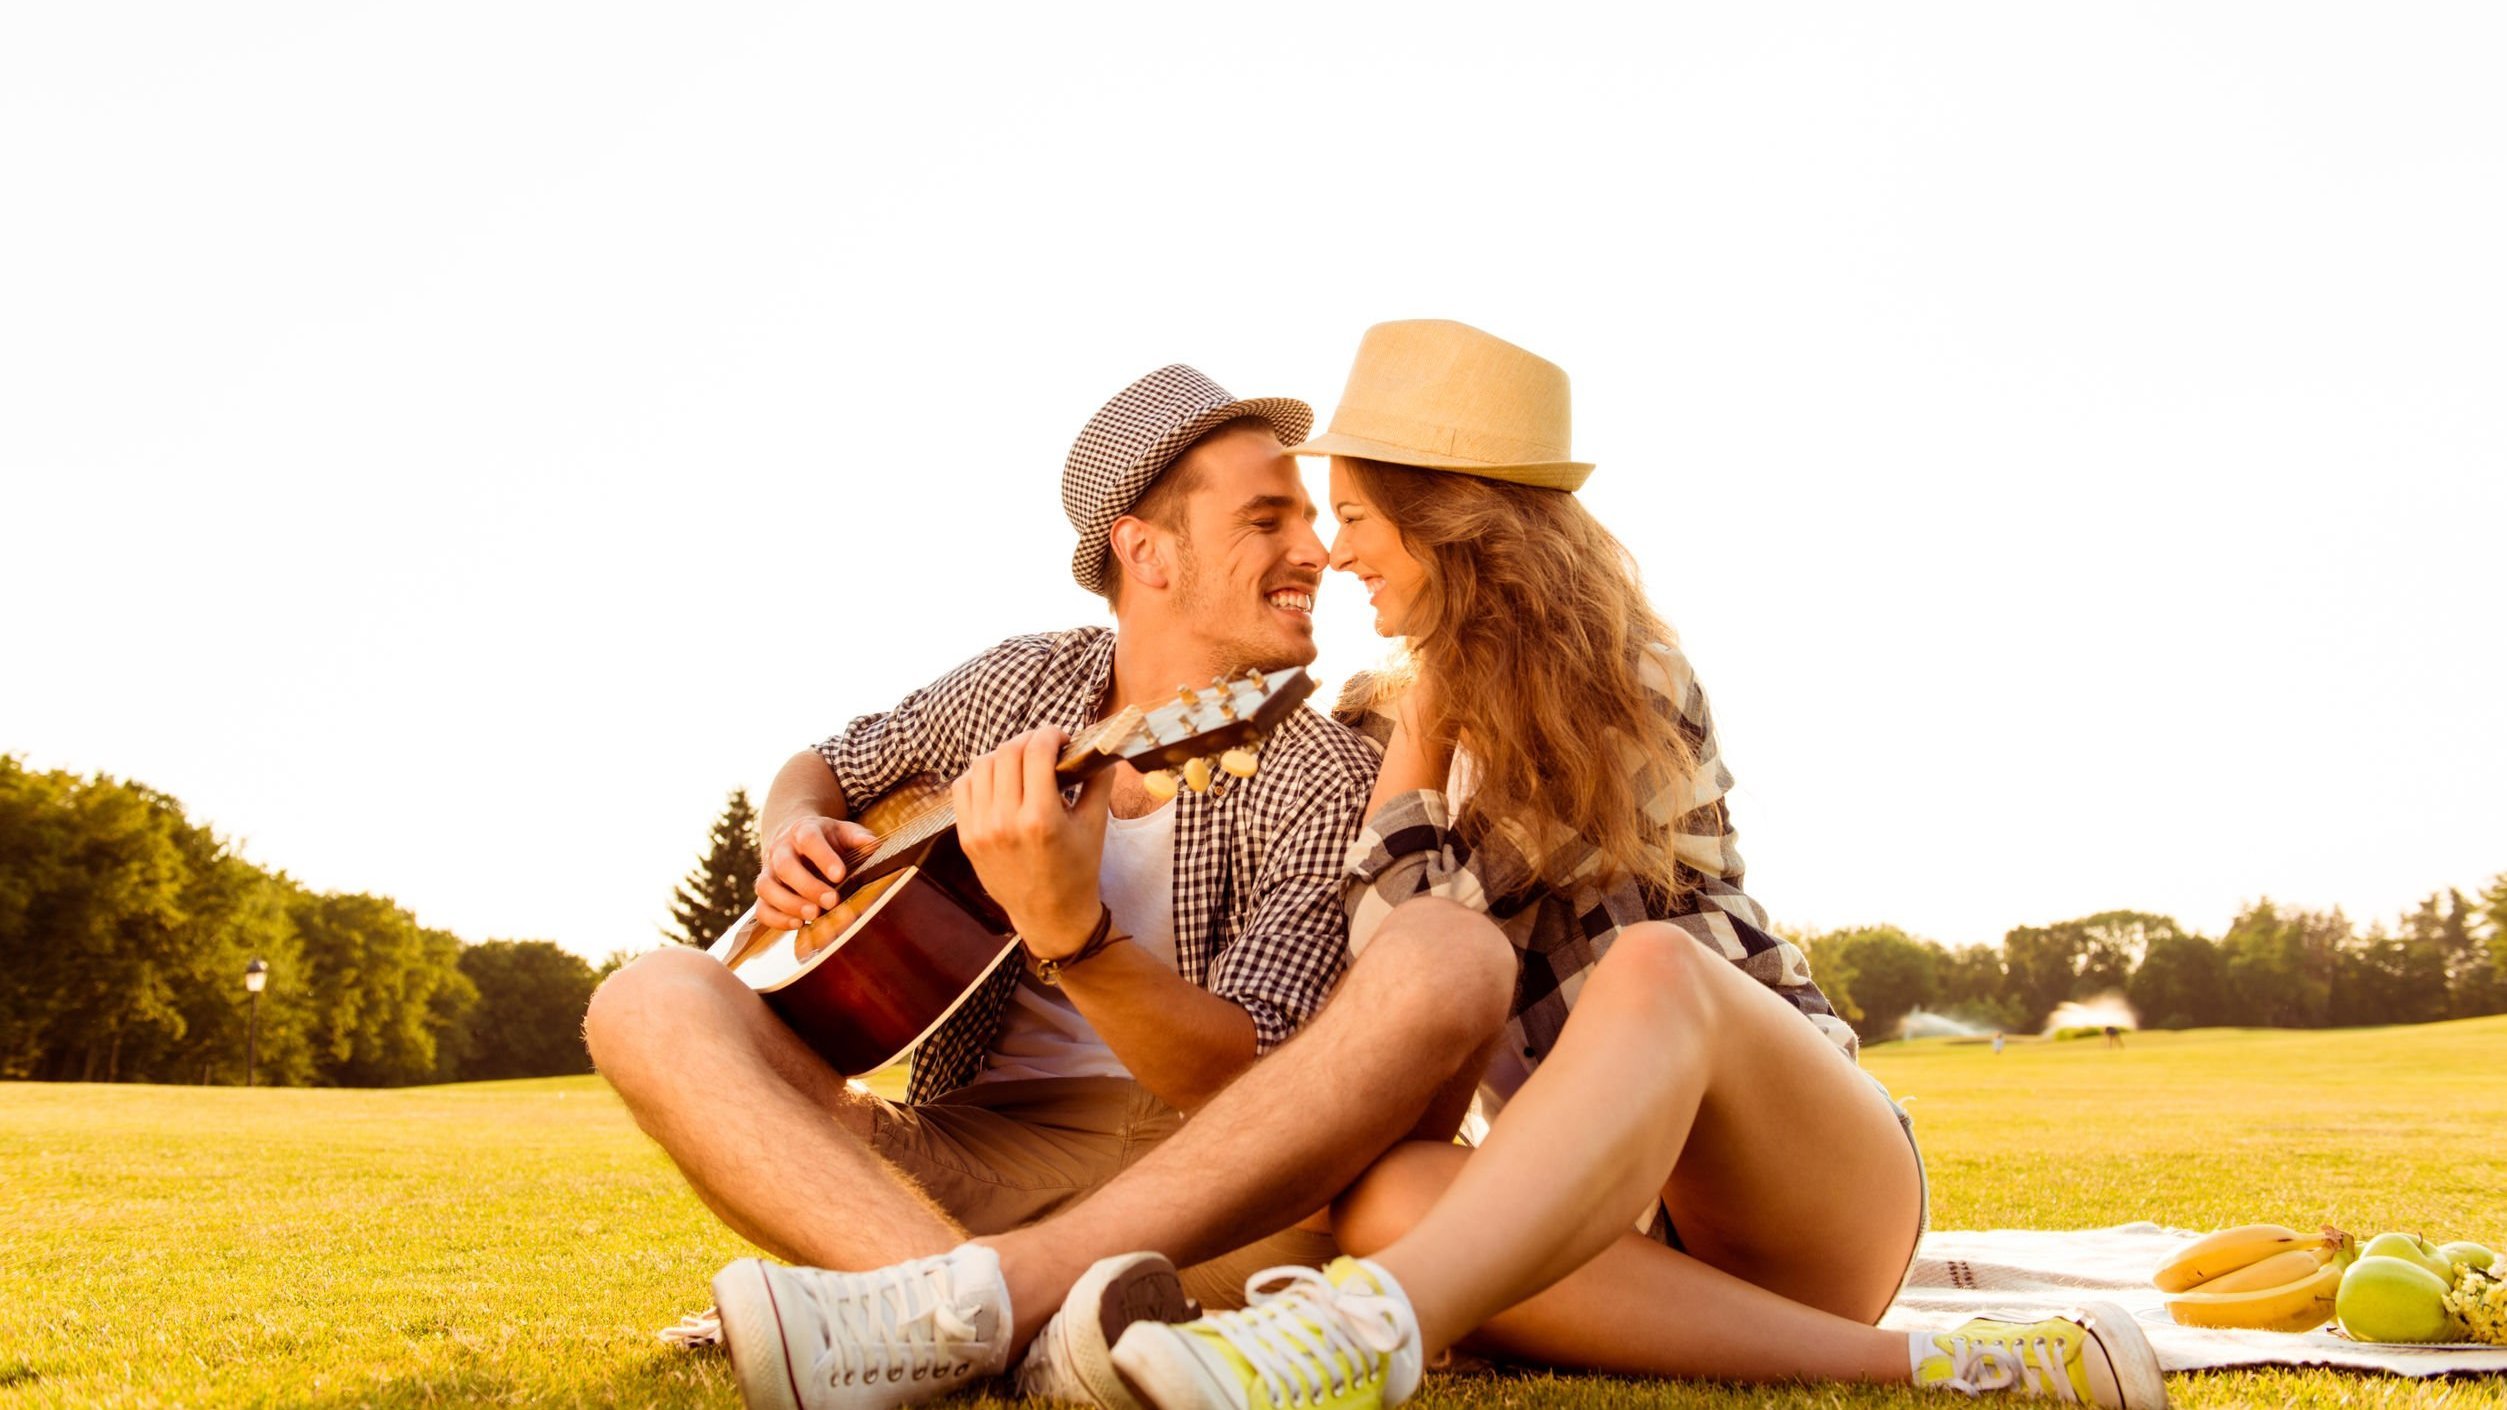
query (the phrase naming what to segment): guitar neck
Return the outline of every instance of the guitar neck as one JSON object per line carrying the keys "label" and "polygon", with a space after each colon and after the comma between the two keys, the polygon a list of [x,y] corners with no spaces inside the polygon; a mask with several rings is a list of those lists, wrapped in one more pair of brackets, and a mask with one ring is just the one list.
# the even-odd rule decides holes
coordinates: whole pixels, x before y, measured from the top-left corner
{"label": "guitar neck", "polygon": [[[901,858],[954,828],[956,820],[951,799],[945,790],[929,804],[886,833],[858,848],[838,850],[849,880],[864,883],[888,872]],[[1085,732],[1055,764],[1056,781],[1063,785],[1078,782],[1116,761],[1116,757],[1095,747],[1101,740],[1121,738],[1140,728],[1142,713],[1137,707],[1129,707]]]}

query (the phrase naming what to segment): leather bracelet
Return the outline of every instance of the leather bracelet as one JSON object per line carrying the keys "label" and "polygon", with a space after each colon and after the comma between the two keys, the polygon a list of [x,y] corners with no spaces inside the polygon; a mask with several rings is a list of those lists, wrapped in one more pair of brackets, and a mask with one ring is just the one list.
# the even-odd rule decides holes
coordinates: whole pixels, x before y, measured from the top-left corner
{"label": "leather bracelet", "polygon": [[1110,907],[1101,903],[1100,916],[1095,927],[1079,949],[1066,956],[1040,959],[1029,953],[1030,971],[1042,985],[1059,988],[1061,972],[1096,956],[1117,940],[1128,938],[1113,931],[1113,919]]}

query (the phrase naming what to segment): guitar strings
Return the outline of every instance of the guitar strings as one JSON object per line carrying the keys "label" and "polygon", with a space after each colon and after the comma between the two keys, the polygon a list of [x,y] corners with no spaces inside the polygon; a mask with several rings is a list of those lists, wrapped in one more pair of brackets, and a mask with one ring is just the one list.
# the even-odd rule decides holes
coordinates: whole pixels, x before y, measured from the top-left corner
{"label": "guitar strings", "polygon": [[[906,819],[897,828],[859,849],[838,851],[848,874],[876,865],[927,840],[955,824],[954,807],[945,788],[926,807]],[[1149,716],[1134,706],[1128,706],[1091,725],[1081,740],[1075,741],[1057,764],[1057,772],[1082,762],[1091,751],[1098,750],[1109,738],[1120,739],[1139,732],[1158,739]],[[1222,694],[1219,703],[1226,708],[1226,694]],[[1242,718],[1230,709],[1229,719]]]}

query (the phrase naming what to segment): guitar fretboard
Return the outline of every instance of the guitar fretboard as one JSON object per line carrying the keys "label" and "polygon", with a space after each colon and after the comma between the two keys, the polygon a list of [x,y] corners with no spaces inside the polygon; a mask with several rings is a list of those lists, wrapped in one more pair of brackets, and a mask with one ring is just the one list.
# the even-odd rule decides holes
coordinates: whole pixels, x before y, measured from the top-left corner
{"label": "guitar fretboard", "polygon": [[873,871],[898,856],[922,845],[954,826],[954,808],[945,796],[859,853],[842,854],[849,875],[858,875],[868,870]]}
{"label": "guitar fretboard", "polygon": [[[840,853],[848,875],[860,875],[867,869],[875,876],[878,869],[896,857],[927,842],[955,826],[954,808],[944,792],[923,810],[860,851]],[[1121,740],[1140,729],[1144,714],[1137,706],[1129,707],[1085,730],[1057,763],[1058,780],[1067,783],[1112,761],[1114,755],[1100,751],[1101,742]]]}

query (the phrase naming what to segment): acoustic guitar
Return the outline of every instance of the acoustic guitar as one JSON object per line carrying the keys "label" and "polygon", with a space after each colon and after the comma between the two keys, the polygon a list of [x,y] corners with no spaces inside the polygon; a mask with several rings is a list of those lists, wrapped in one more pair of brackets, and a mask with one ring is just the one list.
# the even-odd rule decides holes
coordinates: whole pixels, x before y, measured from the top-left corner
{"label": "acoustic guitar", "polygon": [[[854,814],[876,840],[840,853],[846,870],[836,907],[797,930],[764,927],[754,906],[708,949],[839,1072],[856,1076],[896,1062],[951,1015],[1019,946],[1006,914],[985,892],[957,842],[947,783],[925,773],[903,781]],[[1257,769],[1257,742],[1316,688],[1301,668],[1220,678],[1205,688],[1180,687],[1177,699],[1153,710],[1128,706],[1085,732],[1056,763],[1056,776],[1066,787],[1120,760],[1144,772],[1152,795],[1171,798],[1179,786],[1205,792],[1222,776],[1248,777]]]}

